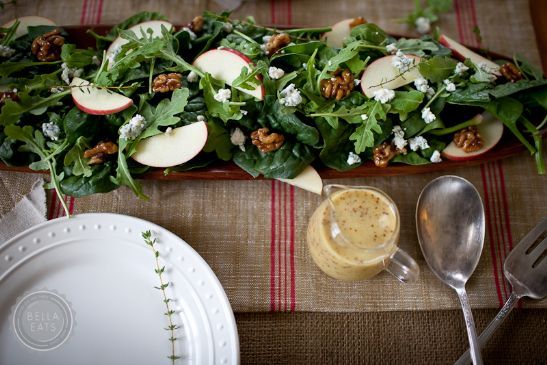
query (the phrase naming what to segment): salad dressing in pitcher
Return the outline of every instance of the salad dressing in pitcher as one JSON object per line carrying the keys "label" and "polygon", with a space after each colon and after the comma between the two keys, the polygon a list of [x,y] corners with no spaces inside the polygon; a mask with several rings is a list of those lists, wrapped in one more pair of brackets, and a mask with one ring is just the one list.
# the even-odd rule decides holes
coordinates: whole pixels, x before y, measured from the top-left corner
{"label": "salad dressing in pitcher", "polygon": [[[390,260],[395,254],[406,255],[410,260],[410,266],[416,263],[397,247],[399,236],[399,216],[395,204],[382,192],[373,188],[355,188],[332,185],[326,187],[327,199],[321,203],[311,217],[307,233],[307,240],[311,255],[315,262],[325,273],[334,278],[347,281],[369,279],[390,266]],[[401,274],[401,270],[394,269],[395,275],[405,282],[407,278]],[[413,273],[414,267],[409,270]]]}

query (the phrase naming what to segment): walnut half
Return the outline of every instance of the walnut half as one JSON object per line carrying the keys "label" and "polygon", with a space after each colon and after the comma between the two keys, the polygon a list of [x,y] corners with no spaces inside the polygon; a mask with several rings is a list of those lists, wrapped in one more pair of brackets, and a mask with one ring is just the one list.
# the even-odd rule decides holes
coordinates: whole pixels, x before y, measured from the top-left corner
{"label": "walnut half", "polygon": [[266,54],[271,56],[275,53],[280,49],[286,46],[290,43],[291,40],[289,35],[285,33],[279,33],[281,34],[276,34],[271,36],[267,43],[265,47]]}
{"label": "walnut half", "polygon": [[264,127],[252,132],[251,135],[252,144],[256,146],[261,151],[266,153],[274,151],[278,149],[283,145],[284,141],[284,137],[282,134],[274,133],[270,133],[268,128]]}
{"label": "walnut half", "polygon": [[501,74],[502,74],[504,78],[511,82],[515,82],[522,79],[522,74],[518,68],[513,63],[509,62],[502,65],[499,70]]}
{"label": "walnut half", "polygon": [[61,34],[59,29],[55,29],[38,37],[34,39],[31,47],[31,51],[36,57],[40,61],[46,62],[55,61],[60,59],[61,51],[65,41],[64,37],[59,34]]}
{"label": "walnut half", "polygon": [[484,144],[483,140],[476,126],[470,126],[459,131],[454,135],[453,140],[456,146],[460,148],[465,152],[468,153],[476,151],[482,148]]}
{"label": "walnut half", "polygon": [[400,150],[393,144],[389,142],[384,142],[373,149],[373,160],[375,165],[382,168],[387,167],[389,163],[389,161],[399,154],[406,154],[407,150],[404,148]]}
{"label": "walnut half", "polygon": [[176,89],[181,88],[181,79],[182,75],[178,73],[170,73],[166,74],[161,74],[155,77],[152,83],[152,90],[155,92],[165,93],[166,92],[173,91]]}
{"label": "walnut half", "polygon": [[118,153],[118,147],[115,143],[111,142],[99,142],[96,146],[90,149],[86,150],[83,154],[84,158],[90,158],[88,165],[95,165],[104,163],[108,155],[112,155]]}
{"label": "walnut half", "polygon": [[325,79],[321,80],[320,84],[321,92],[324,97],[328,99],[335,99],[338,101],[344,98],[349,95],[354,88],[355,84],[353,75],[349,69],[346,69],[342,71],[340,69],[335,72],[333,77],[329,79]]}

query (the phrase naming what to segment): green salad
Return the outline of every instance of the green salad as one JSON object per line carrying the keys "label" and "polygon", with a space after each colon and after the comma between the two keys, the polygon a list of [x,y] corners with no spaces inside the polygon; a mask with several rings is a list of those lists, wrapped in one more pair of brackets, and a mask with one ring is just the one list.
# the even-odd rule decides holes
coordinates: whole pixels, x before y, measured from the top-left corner
{"label": "green salad", "polygon": [[152,168],[162,167],[166,173],[202,168],[221,160],[233,162],[254,177],[295,178],[311,163],[346,172],[372,159],[378,168],[397,163],[416,165],[477,157],[497,143],[504,128],[515,136],[536,160],[538,174],[544,174],[541,130],[546,123],[547,89],[543,73],[518,56],[507,60],[487,60],[440,34],[419,39],[395,39],[377,26],[358,18],[333,27],[282,30],[259,26],[250,18],[235,21],[226,13],[217,14],[206,12],[184,27],[174,27],[159,13],[139,13],[114,27],[106,34],[89,33],[96,39],[96,49],[79,49],[65,29],[52,25],[27,26],[22,19],[0,30],[0,158],[6,165],[27,166],[34,170],[50,170],[52,187],[62,195],[81,196],[111,191],[125,184],[140,197],[146,198],[136,178]]}

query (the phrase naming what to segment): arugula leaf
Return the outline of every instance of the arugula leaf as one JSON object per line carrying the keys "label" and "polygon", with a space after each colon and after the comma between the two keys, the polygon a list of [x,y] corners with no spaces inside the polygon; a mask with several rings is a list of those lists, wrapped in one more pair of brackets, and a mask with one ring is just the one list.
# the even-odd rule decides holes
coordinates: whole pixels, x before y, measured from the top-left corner
{"label": "arugula leaf", "polygon": [[14,124],[18,122],[22,114],[26,113],[30,113],[34,115],[40,115],[46,112],[47,109],[51,106],[59,105],[61,99],[70,94],[70,89],[57,94],[53,94],[45,98],[38,96],[31,96],[28,92],[24,91],[18,94],[20,100],[18,103],[11,100],[7,100],[1,110],[0,115],[0,125],[7,125]]}
{"label": "arugula leaf", "polygon": [[72,174],[76,176],[81,176],[90,177],[92,174],[92,170],[87,163],[87,159],[85,159],[83,155],[85,150],[89,148],[89,143],[87,138],[81,135],[76,141],[72,147],[65,156],[64,161],[64,166],[72,166]]}
{"label": "arugula leaf", "polygon": [[200,86],[203,90],[204,98],[209,114],[215,117],[222,119],[225,123],[229,120],[237,120],[241,119],[242,115],[239,106],[235,105],[231,105],[228,101],[224,102],[220,102],[215,100],[214,96],[216,93],[212,83],[212,77],[207,73],[201,78],[200,82]]}
{"label": "arugula leaf", "polygon": [[189,90],[186,88],[181,88],[174,91],[170,99],[164,99],[155,107],[154,107],[147,103],[142,108],[141,112],[147,123],[147,127],[136,141],[162,133],[158,128],[161,126],[173,126],[179,122],[180,118],[175,116],[176,115],[183,112],[186,105],[189,94]]}
{"label": "arugula leaf", "polygon": [[134,180],[132,176],[128,166],[126,157],[124,152],[128,146],[128,141],[122,138],[118,138],[118,154],[117,161],[118,163],[116,171],[116,176],[109,176],[110,181],[114,184],[119,185],[125,185],[131,188],[135,195],[141,199],[146,200],[150,199],[142,192],[142,187],[139,183]]}
{"label": "arugula leaf", "polygon": [[437,83],[441,82],[451,76],[454,71],[457,61],[449,57],[439,56],[434,56],[431,58],[426,60],[422,60],[418,65],[421,75],[427,79],[432,82]]}
{"label": "arugula leaf", "polygon": [[258,76],[263,72],[268,69],[268,65],[263,61],[259,61],[255,67],[249,72],[249,69],[245,67],[242,68],[240,74],[232,83],[232,87],[242,90],[254,90],[260,83]]}
{"label": "arugula leaf", "polygon": [[379,122],[386,119],[386,112],[383,105],[379,101],[375,101],[369,110],[368,117],[353,133],[349,138],[350,140],[354,141],[355,153],[359,154],[365,151],[366,149],[374,146],[374,136],[373,131],[377,133],[382,133],[382,129],[379,124]]}
{"label": "arugula leaf", "polygon": [[310,146],[297,142],[286,140],[279,150],[267,153],[260,152],[254,145],[244,151],[237,151],[234,155],[233,161],[240,167],[255,178],[261,174],[268,178],[294,178],[308,166],[315,158],[315,152]]}
{"label": "arugula leaf", "polygon": [[207,121],[208,136],[206,144],[203,149],[204,152],[215,152],[217,157],[224,161],[229,161],[232,157],[232,150],[234,146],[231,142],[230,138],[230,134],[228,130],[214,119]]}
{"label": "arugula leaf", "polygon": [[140,12],[126,19],[122,22],[113,27],[107,34],[106,36],[111,38],[111,41],[120,34],[121,31],[146,21],[155,20],[168,20],[165,16],[157,12]]}
{"label": "arugula leaf", "polygon": [[49,142],[46,148],[46,141],[41,131],[35,130],[29,125],[22,127],[14,125],[9,125],[4,128],[5,136],[24,143],[17,150],[24,152],[30,152],[35,154],[41,159],[28,165],[31,169],[39,171],[44,170],[49,170],[52,185],[56,190],[67,216],[71,215],[64,201],[64,195],[59,183],[64,178],[64,173],[57,174],[56,169],[56,162],[54,157],[64,151],[69,144],[65,141],[59,144]]}
{"label": "arugula leaf", "polygon": [[0,77],[6,77],[12,74],[23,70],[30,67],[43,66],[47,66],[51,65],[60,64],[62,61],[41,62],[33,61],[20,61],[18,62],[3,62],[0,68]]}
{"label": "arugula leaf", "polygon": [[306,63],[309,59],[310,56],[323,47],[325,47],[325,43],[320,41],[310,41],[310,42],[294,44],[285,47],[276,52],[270,59],[270,62],[282,62],[286,64],[290,65],[296,68],[301,68],[303,63]]}

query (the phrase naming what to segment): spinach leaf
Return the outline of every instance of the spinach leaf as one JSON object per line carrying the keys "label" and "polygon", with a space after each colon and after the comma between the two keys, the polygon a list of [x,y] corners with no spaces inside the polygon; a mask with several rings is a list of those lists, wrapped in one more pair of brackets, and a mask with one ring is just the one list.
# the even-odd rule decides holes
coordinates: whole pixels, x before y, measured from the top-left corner
{"label": "spinach leaf", "polygon": [[81,135],[82,136],[91,139],[96,135],[101,124],[100,118],[80,111],[77,107],[73,107],[65,116],[62,122],[63,128],[67,141],[71,144],[75,143]]}
{"label": "spinach leaf", "polygon": [[229,161],[232,157],[232,150],[234,146],[231,142],[230,138],[230,134],[226,127],[214,119],[212,119],[207,122],[208,132],[208,136],[206,144],[202,151],[207,152],[215,152],[218,158],[225,161]]}
{"label": "spinach leaf", "polygon": [[451,76],[454,71],[457,61],[449,57],[439,56],[434,56],[431,58],[426,60],[422,60],[418,65],[421,75],[427,79],[432,82],[437,83],[441,82]]}
{"label": "spinach leaf", "polygon": [[405,53],[410,54],[416,55],[422,57],[426,55],[426,51],[433,54],[438,53],[441,48],[444,48],[437,43],[431,40],[416,39],[412,39],[400,38],[395,43],[395,47]]}
{"label": "spinach leaf", "polygon": [[520,69],[524,74],[529,76],[536,80],[541,80],[543,79],[543,75],[542,71],[538,68],[537,68],[527,61],[520,55],[516,54],[514,58],[515,63]]}
{"label": "spinach leaf", "polygon": [[375,24],[371,23],[365,23],[357,26],[352,29],[350,35],[346,41],[348,45],[352,42],[357,41],[363,41],[369,44],[378,46],[385,43],[388,37],[384,30],[379,27]]}
{"label": "spinach leaf", "polygon": [[92,59],[95,54],[95,52],[91,50],[81,49],[77,49],[75,44],[64,44],[62,48],[61,54],[61,58],[63,62],[67,64],[71,68],[82,68],[88,65],[92,64]]}
{"label": "spinach leaf", "polygon": [[234,155],[233,161],[240,167],[255,178],[261,174],[268,178],[294,178],[308,166],[315,158],[315,152],[310,146],[297,142],[286,140],[279,150],[267,153],[263,153],[253,146],[243,151],[237,151]]}
{"label": "spinach leaf", "polygon": [[394,157],[391,161],[395,163],[402,163],[410,165],[419,165],[430,164],[429,160],[419,155],[417,152],[412,151],[406,154],[399,154]]}
{"label": "spinach leaf", "polygon": [[321,162],[326,166],[334,169],[338,171],[346,171],[359,166],[359,164],[351,165],[347,164],[347,160],[349,153],[354,151],[354,146],[348,139],[353,132],[352,128],[346,123],[340,123],[339,128],[332,128],[325,118],[318,117],[316,120],[316,124],[324,141],[324,146],[319,155]]}
{"label": "spinach leaf", "polygon": [[453,104],[474,105],[478,105],[484,103],[490,102],[490,93],[489,95],[490,85],[487,83],[477,83],[475,84],[468,84],[467,87],[458,89],[450,95],[447,99],[448,102]]}
{"label": "spinach leaf", "polygon": [[390,103],[391,107],[390,112],[393,111],[399,113],[405,120],[407,114],[417,109],[422,102],[424,97],[424,94],[418,91],[413,90],[411,91],[395,91],[395,97]]}
{"label": "spinach leaf", "polygon": [[111,161],[103,164],[90,167],[91,173],[89,176],[83,175],[73,175],[66,178],[61,181],[60,185],[63,191],[67,194],[76,197],[82,197],[99,193],[106,193],[115,190],[119,186],[113,182],[111,178],[111,172],[113,168]]}
{"label": "spinach leaf", "polygon": [[298,141],[311,146],[316,146],[319,142],[319,133],[317,129],[301,121],[299,117],[296,114],[287,112],[283,109],[278,100],[276,100],[274,96],[267,96],[265,101],[264,116],[259,117],[259,123],[265,126],[270,125],[275,130],[294,136]]}
{"label": "spinach leaf", "polygon": [[490,90],[489,89],[489,94],[496,98],[500,98],[514,94],[522,91],[541,86],[547,85],[547,79],[542,79],[540,80],[520,80],[513,83],[509,82],[499,85]]}

